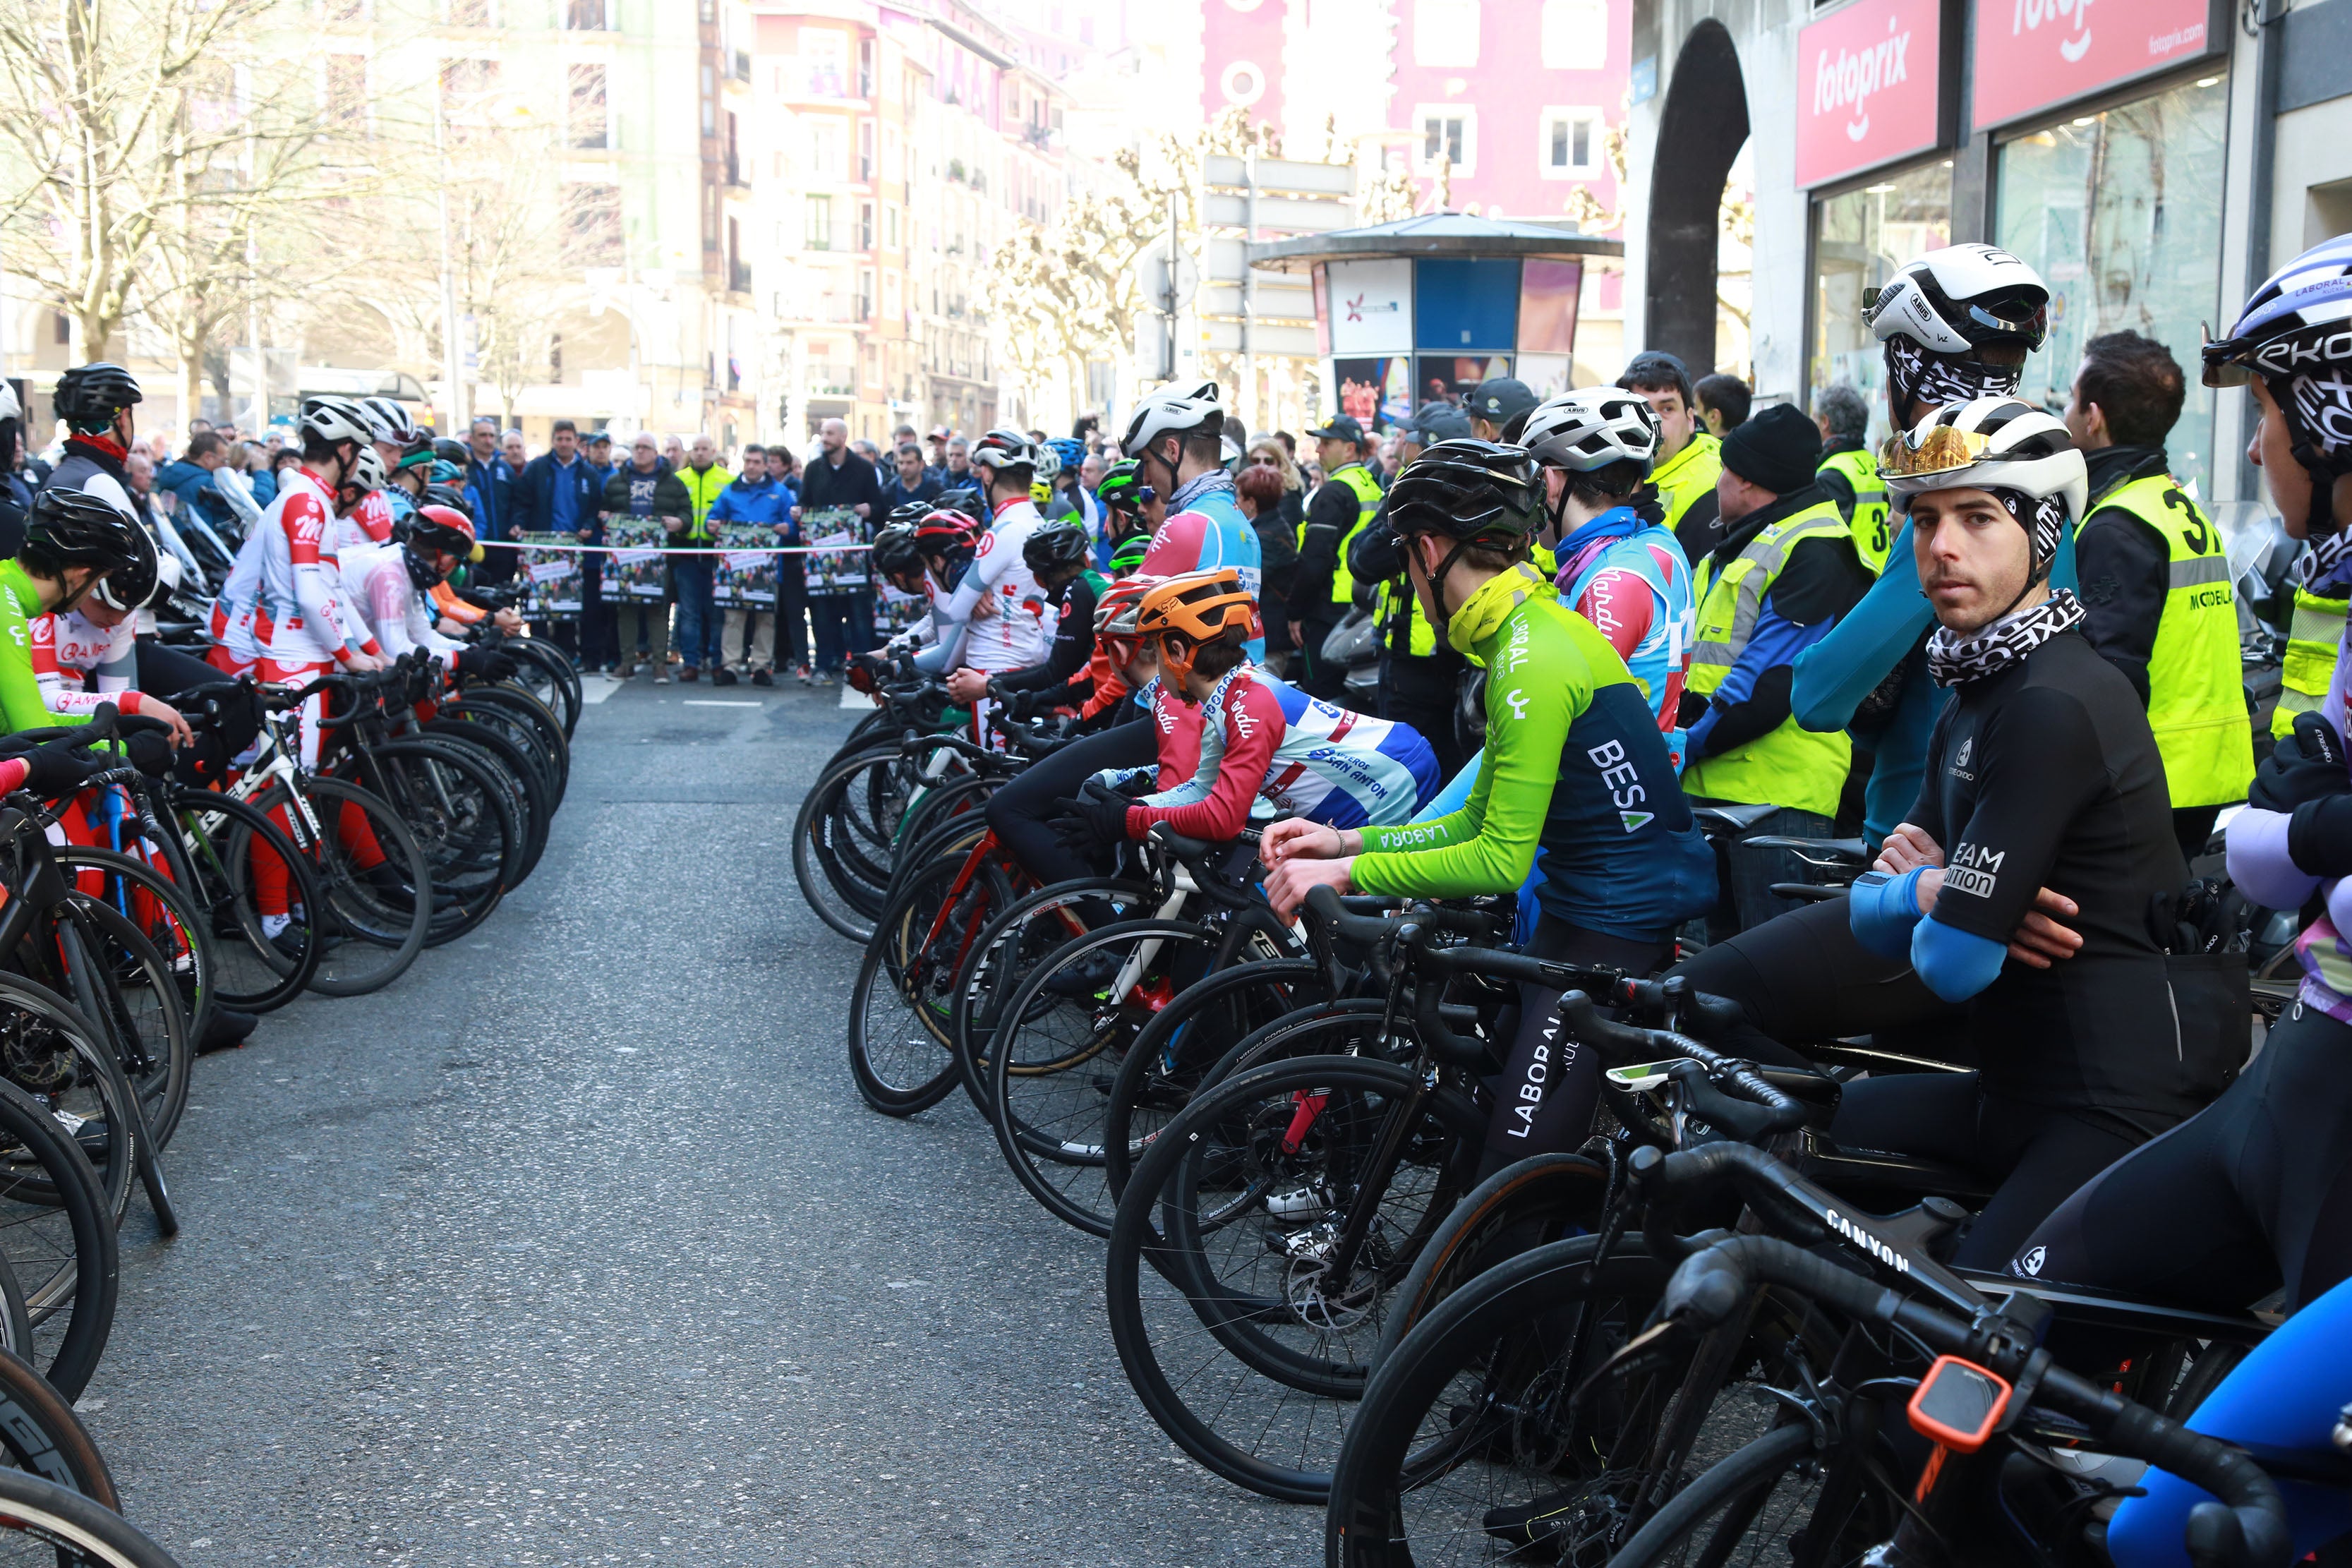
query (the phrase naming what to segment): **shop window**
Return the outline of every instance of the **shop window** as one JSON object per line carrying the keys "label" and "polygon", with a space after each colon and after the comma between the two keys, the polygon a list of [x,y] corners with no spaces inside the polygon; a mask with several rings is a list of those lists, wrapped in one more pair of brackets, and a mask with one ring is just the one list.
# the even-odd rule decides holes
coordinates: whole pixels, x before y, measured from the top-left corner
{"label": "shop window", "polygon": [[1545,69],[1595,70],[1607,68],[1610,13],[1606,0],[1543,0],[1540,16],[1541,58]]}
{"label": "shop window", "polygon": [[1603,123],[1598,108],[1547,108],[1539,116],[1538,168],[1545,179],[1592,179],[1601,174]]}
{"label": "shop window", "polygon": [[2210,78],[2015,138],[1999,148],[1995,241],[2037,268],[2052,290],[2049,339],[2029,363],[2022,395],[2055,410],[2065,404],[2084,342],[2100,334],[2129,329],[2162,342],[2188,372],[2188,402],[2166,447],[2174,471],[2198,494],[2210,495],[2215,471],[2213,398],[2196,375],[2201,323],[2221,316],[2214,237],[2222,232],[2228,96],[2227,78]]}
{"label": "shop window", "polygon": [[1480,0],[1413,0],[1413,61],[1418,67],[1474,68],[1478,64]]}
{"label": "shop window", "polygon": [[1949,243],[1951,163],[1937,161],[1881,177],[1866,187],[1821,200],[1816,205],[1815,321],[1810,379],[1815,392],[1835,382],[1850,382],[1863,392],[1873,411],[1872,443],[1885,435],[1882,350],[1872,330],[1861,320],[1864,304],[1902,264]]}

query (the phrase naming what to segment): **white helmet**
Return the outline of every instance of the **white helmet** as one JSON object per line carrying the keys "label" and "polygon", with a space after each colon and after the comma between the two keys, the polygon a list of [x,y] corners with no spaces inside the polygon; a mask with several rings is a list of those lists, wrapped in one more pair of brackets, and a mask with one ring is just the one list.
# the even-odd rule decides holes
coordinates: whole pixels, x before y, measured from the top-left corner
{"label": "white helmet", "polygon": [[376,418],[357,401],[344,396],[322,395],[305,400],[300,412],[300,428],[304,437],[332,443],[349,440],[366,445],[376,439]]}
{"label": "white helmet", "polygon": [[381,489],[387,481],[387,470],[382,458],[371,445],[362,445],[351,469],[341,481],[342,486],[356,489],[363,494]]}
{"label": "white helmet", "polygon": [[402,405],[390,397],[375,396],[362,400],[363,406],[373,416],[385,433],[376,437],[404,447],[414,442],[418,430],[412,417]]}
{"label": "white helmet", "polygon": [[1529,412],[1517,441],[1543,466],[1585,473],[1621,461],[1637,462],[1645,475],[1654,462],[1660,432],[1659,422],[1645,397],[1612,385],[1570,391],[1551,398]]}
{"label": "white helmet", "polygon": [[1212,381],[1186,388],[1171,383],[1145,395],[1136,406],[1119,445],[1123,456],[1140,457],[1154,441],[1166,435],[1189,433],[1207,424],[1221,434],[1224,414],[1217,384]]}
{"label": "white helmet", "polygon": [[1933,353],[1960,355],[1995,342],[2021,342],[2029,351],[2040,348],[2046,333],[2049,291],[2036,270],[2012,255],[1988,244],[1970,243],[1937,249],[1904,265],[1864,308],[1864,317],[1880,342],[1901,336]]}
{"label": "white helmet", "polygon": [[22,408],[12,384],[4,379],[0,379],[0,419],[22,419]]}
{"label": "white helmet", "polygon": [[1013,429],[1000,427],[990,431],[971,445],[969,451],[969,463],[975,468],[995,469],[1027,468],[1034,471],[1041,466],[1038,447],[1024,434]]}
{"label": "white helmet", "polygon": [[2015,397],[1986,397],[1941,406],[1908,432],[1891,435],[1879,449],[1878,470],[1906,512],[1910,496],[1947,489],[1975,487],[2023,499],[2010,508],[2032,538],[2037,572],[2046,571],[2057,550],[2061,534],[2084,514],[2089,498],[2085,461],[2062,419]]}
{"label": "white helmet", "polygon": [[1032,481],[1052,483],[1063,470],[1060,455],[1049,445],[1034,447],[1036,454]]}

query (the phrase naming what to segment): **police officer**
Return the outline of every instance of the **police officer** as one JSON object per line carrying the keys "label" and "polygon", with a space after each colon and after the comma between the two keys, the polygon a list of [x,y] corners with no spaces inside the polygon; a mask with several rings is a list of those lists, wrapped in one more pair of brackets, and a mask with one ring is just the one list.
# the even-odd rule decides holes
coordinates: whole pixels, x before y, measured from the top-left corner
{"label": "police officer", "polygon": [[[1698,605],[1696,643],[1680,715],[1688,731],[1684,789],[1697,803],[1776,807],[1752,824],[1748,833],[1823,837],[1831,832],[1851,761],[1845,733],[1803,730],[1790,712],[1791,668],[1798,654],[1825,634],[1866,592],[1872,580],[1855,554],[1844,518],[1815,480],[1821,438],[1812,421],[1792,406],[1776,404],[1735,429],[1723,444],[1717,495],[1725,535],[1712,555],[1694,566]],[[1741,929],[1793,907],[1769,891],[1770,882],[1803,879],[1784,854],[1733,848],[1728,859],[1727,902]],[[1737,929],[1719,917],[1713,924],[1722,936]]]}
{"label": "police officer", "polygon": [[1483,382],[1470,391],[1464,401],[1473,433],[1478,439],[1497,443],[1515,441],[1523,420],[1541,401],[1530,387],[1517,378],[1500,377]]}
{"label": "police officer", "polygon": [[1814,418],[1822,433],[1823,454],[1818,474],[1819,483],[1846,517],[1862,563],[1874,575],[1883,571],[1890,544],[1889,505],[1886,488],[1866,443],[1870,416],[1869,405],[1861,391],[1849,382],[1840,382],[1822,390],[1814,398]]}
{"label": "police officer", "polygon": [[[1410,724],[1430,741],[1446,777],[1453,777],[1475,748],[1466,746],[1456,721],[1458,700],[1471,667],[1432,626],[1406,576],[1403,550],[1383,515],[1359,532],[1348,557],[1352,574],[1359,583],[1378,583],[1374,611],[1379,640],[1380,716]],[[1472,437],[1471,419],[1461,407],[1434,401],[1422,408],[1403,433],[1399,464],[1409,464],[1423,448],[1441,441]]]}
{"label": "police officer", "polygon": [[2200,855],[2221,805],[2244,799],[2254,770],[2243,694],[2238,623],[2227,557],[2219,533],[2169,473],[2164,441],[2182,409],[2186,377],[2163,343],[2125,330],[2089,339],[2063,418],[2088,460],[2091,503],[2076,536],[2087,640],[2128,679],[2144,701],[2165,767],[2177,835],[2185,856]]}
{"label": "police officer", "polygon": [[1664,525],[1675,534],[1694,563],[1718,543],[1725,529],[1717,510],[1716,485],[1722,468],[1719,439],[1700,426],[1693,385],[1684,363],[1669,352],[1651,351],[1636,355],[1615,384],[1643,395],[1660,419],[1661,439],[1652,481],[1659,492]]}
{"label": "police officer", "polygon": [[1313,696],[1337,704],[1345,696],[1345,669],[1327,667],[1322,658],[1323,642],[1351,606],[1355,584],[1348,567],[1347,547],[1373,519],[1381,503],[1381,488],[1364,462],[1365,434],[1359,420],[1343,413],[1307,434],[1318,441],[1318,454],[1326,479],[1310,498],[1297,533],[1297,563],[1288,595],[1291,636],[1299,651],[1299,687]]}

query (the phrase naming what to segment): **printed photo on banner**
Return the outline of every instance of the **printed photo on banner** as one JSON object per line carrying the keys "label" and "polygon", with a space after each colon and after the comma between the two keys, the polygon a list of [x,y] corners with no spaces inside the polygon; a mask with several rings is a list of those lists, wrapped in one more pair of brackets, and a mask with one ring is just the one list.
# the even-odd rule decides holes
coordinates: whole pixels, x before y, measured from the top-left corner
{"label": "printed photo on banner", "polygon": [[777,539],[772,528],[758,523],[725,523],[716,527],[714,543],[727,552],[716,558],[713,602],[725,605],[766,608],[775,605],[778,559],[772,548]]}
{"label": "printed photo on banner", "polygon": [[922,617],[928,608],[928,601],[923,597],[904,593],[885,580],[878,584],[875,620],[877,632],[893,633],[906,629]]}
{"label": "printed photo on banner", "polygon": [[868,524],[851,508],[809,508],[801,520],[803,537],[814,552],[806,558],[807,592],[814,594],[846,592],[868,587],[870,579],[866,551],[855,547],[871,542]]}
{"label": "printed photo on banner", "polygon": [[620,597],[657,600],[663,596],[665,577],[661,543],[667,532],[658,521],[617,517],[607,522],[606,542],[612,552],[603,570],[603,596],[608,601]]}
{"label": "printed photo on banner", "polygon": [[[584,557],[576,550],[521,549],[519,574],[527,585],[520,608],[528,618],[577,616],[582,607]],[[524,546],[574,543],[573,536],[563,533],[520,531],[514,538]]]}

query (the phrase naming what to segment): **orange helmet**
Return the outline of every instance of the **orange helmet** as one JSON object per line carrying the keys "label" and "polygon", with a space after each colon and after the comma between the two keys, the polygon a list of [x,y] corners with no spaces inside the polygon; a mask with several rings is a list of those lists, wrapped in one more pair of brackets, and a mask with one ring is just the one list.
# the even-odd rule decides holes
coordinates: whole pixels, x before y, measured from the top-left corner
{"label": "orange helmet", "polygon": [[1158,641],[1163,668],[1179,688],[1189,674],[1198,647],[1220,642],[1240,643],[1260,634],[1257,603],[1241,585],[1236,570],[1225,568],[1173,575],[1144,595],[1136,618],[1139,636]]}
{"label": "orange helmet", "polygon": [[1104,589],[1097,603],[1094,624],[1096,637],[1117,665],[1123,668],[1134,661],[1141,638],[1137,624],[1142,598],[1167,580],[1156,575],[1138,575],[1118,580]]}

